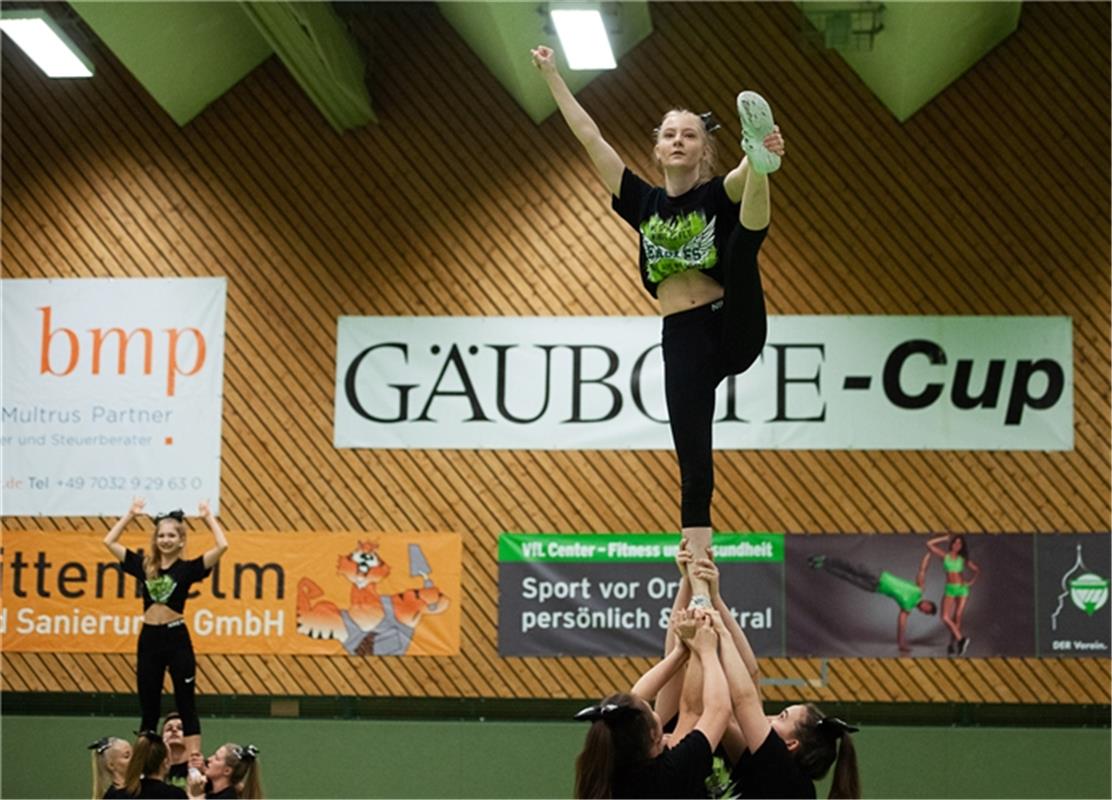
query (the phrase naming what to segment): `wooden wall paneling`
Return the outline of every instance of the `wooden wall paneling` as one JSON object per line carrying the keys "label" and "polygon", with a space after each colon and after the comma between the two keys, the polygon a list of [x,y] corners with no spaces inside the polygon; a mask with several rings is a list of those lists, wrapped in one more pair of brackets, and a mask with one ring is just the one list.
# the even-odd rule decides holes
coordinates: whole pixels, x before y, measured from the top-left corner
{"label": "wooden wall paneling", "polygon": [[978,673],[972,669],[965,659],[950,659],[940,663],[940,669],[949,674],[952,683],[958,691],[959,700],[963,702],[974,703],[992,702],[995,695],[980,677]]}
{"label": "wooden wall paneling", "polygon": [[1017,702],[1032,704],[1040,702],[1037,684],[1032,685],[1030,671],[1022,668],[1022,663],[1019,659],[1001,658],[990,659],[991,666],[1002,678],[1010,689],[1015,695]]}
{"label": "wooden wall paneling", "polygon": [[1061,679],[1062,673],[1059,662],[1055,661],[1025,658],[1023,662],[1031,671],[1041,686],[1040,695],[1045,698],[1044,702],[1051,702],[1067,704],[1074,702],[1074,698]]}
{"label": "wooden wall paneling", "polygon": [[265,655],[260,657],[273,678],[274,682],[273,686],[263,687],[267,690],[263,693],[293,695],[302,694],[300,681],[294,676],[289,667],[293,660],[285,656]]}
{"label": "wooden wall paneling", "polygon": [[[825,223],[822,228],[836,253],[845,255],[832,259],[835,269],[853,264],[845,276],[846,286],[863,279],[860,291],[850,291],[852,297],[872,297],[879,306],[887,308],[907,304],[910,299],[908,279],[915,282],[919,272],[910,270],[898,282],[888,277],[886,266],[894,262],[896,255],[889,242],[888,228],[879,224],[882,216],[887,217],[886,210],[869,202],[882,184],[877,179],[882,165],[861,138],[844,134],[844,119],[856,109],[842,107],[832,95],[839,87],[823,87],[815,81],[804,80],[792,69],[762,67],[763,58],[753,59],[751,68],[760,86],[768,85],[770,94],[775,93],[778,82],[783,84],[782,95],[785,99],[785,136],[791,141],[814,142],[814,152],[804,163],[784,169],[784,176],[813,185],[810,197],[802,187],[797,192],[808,197],[808,206],[800,210],[800,216],[816,214]],[[796,48],[785,48],[775,60],[794,59],[799,68],[806,68],[807,61]],[[796,104],[806,104],[807,116],[799,125],[792,121]],[[829,289],[834,296],[846,290],[834,283]],[[890,136],[893,132],[890,124],[880,129]],[[884,162],[883,167],[891,170],[892,163]],[[905,258],[910,252],[906,249],[899,254]],[[789,159],[797,154],[794,144]],[[862,187],[856,191],[850,189],[856,184]],[[762,19],[762,25],[772,21]]]}
{"label": "wooden wall paneling", "polygon": [[234,689],[231,683],[225,676],[223,671],[226,667],[225,662],[217,660],[215,656],[205,654],[196,656],[197,691],[202,694],[209,693],[216,695],[229,694],[240,694],[238,690]]}
{"label": "wooden wall paneling", "polygon": [[55,653],[26,653],[25,657],[37,674],[48,691],[55,691],[68,692],[77,691],[76,685],[73,679],[59,663]]}
{"label": "wooden wall paneling", "polygon": [[[341,658],[346,660],[347,656],[322,656],[315,660],[321,672],[327,679],[332,687],[328,694],[351,695],[358,695],[351,683],[341,674],[336,664]],[[396,674],[393,670],[384,669],[383,673],[389,673],[393,683],[397,687],[396,694],[402,696],[409,694],[404,676]]]}
{"label": "wooden wall paneling", "polygon": [[906,673],[916,687],[920,702],[940,703],[946,701],[946,696],[933,679],[931,674],[924,667],[924,663],[932,659],[916,659],[903,662]]}
{"label": "wooden wall paneling", "polygon": [[[352,658],[345,654],[324,656],[323,657],[339,685],[344,687],[342,694],[360,696],[369,694],[369,684],[365,678],[367,661],[362,658]],[[401,687],[400,695],[409,696],[422,696],[426,693],[418,690],[419,681],[415,680],[411,670],[396,669],[397,665],[381,665],[395,675]]]}
{"label": "wooden wall paneling", "polygon": [[[60,252],[64,252],[61,241],[65,241],[67,245],[78,247],[82,250],[77,262],[91,266],[86,278],[96,275],[96,265],[98,260],[90,248],[84,237],[71,228],[69,222],[53,204],[36,189],[31,189],[13,202],[11,198],[5,197],[5,203],[16,209],[20,209],[24,202],[29,201],[36,205],[41,218],[56,220],[59,229],[57,233],[52,226],[42,226],[39,242],[46,240],[56,245]],[[5,166],[5,172],[19,175],[19,168],[14,166]],[[11,146],[9,138],[9,144],[4,147],[5,157],[9,154]],[[43,262],[40,267],[48,267],[49,262]],[[5,182],[10,184],[11,178],[6,178]],[[7,119],[12,120],[10,111]],[[68,259],[65,263],[75,263]],[[71,235],[63,236],[66,232]],[[32,241],[36,238],[31,236]]]}
{"label": "wooden wall paneling", "polygon": [[1091,702],[1107,704],[1112,697],[1112,661],[1106,658],[1100,659],[1077,659],[1077,667],[1086,672],[1089,679]]}
{"label": "wooden wall paneling", "polygon": [[18,666],[13,660],[8,653],[0,652],[0,691],[30,691],[32,688],[20,673]]}
{"label": "wooden wall paneling", "polygon": [[868,660],[860,658],[845,658],[839,660],[845,669],[841,674],[844,684],[849,691],[848,696],[852,698],[851,702],[874,702],[882,700],[886,693],[876,683],[866,666]]}
{"label": "wooden wall paneling", "polygon": [[[1039,29],[1036,35],[1013,37],[1016,48],[1027,52],[1025,57],[1018,60],[1014,67],[1030,74],[1022,85],[1031,98],[1052,106],[1058,105],[1063,92],[1085,99],[1099,97],[1100,93],[1107,90],[1109,75],[1108,60],[1102,56],[1108,43],[1100,40],[1099,30],[1108,26],[1107,16],[1098,27],[1085,20],[1072,20],[1067,9],[1051,11],[1038,9],[1023,20],[1025,34]],[[1060,129],[1062,141],[1072,143],[1087,140],[1097,146],[1107,138],[1109,117],[1107,108],[1094,102],[1062,109],[1071,114],[1083,112],[1099,126],[1067,125]],[[1015,89],[1010,82],[1001,81],[1000,92],[1012,93]],[[1092,171],[1108,172],[1108,164],[1092,163]],[[1068,47],[1053,46],[1059,42],[1070,42]],[[1107,190],[1107,185],[1093,187],[1100,192]]]}
{"label": "wooden wall paneling", "polygon": [[995,698],[992,702],[1005,703],[1014,703],[1019,702],[1016,691],[1010,686],[1008,672],[997,669],[990,659],[971,659],[964,660],[972,670],[976,672],[984,683],[992,692]]}
{"label": "wooden wall paneling", "polygon": [[857,667],[863,681],[867,681],[876,699],[883,702],[905,702],[911,699],[906,682],[901,680],[903,669],[901,662],[895,659],[862,659]]}
{"label": "wooden wall paneling", "polygon": [[89,655],[80,653],[60,654],[60,661],[70,674],[74,675],[82,691],[89,692],[104,692],[111,691],[111,685],[100,672]]}
{"label": "wooden wall paneling", "polygon": [[114,654],[98,653],[91,656],[101,671],[112,686],[114,691],[133,691],[136,685],[136,657],[134,653],[122,654]]}
{"label": "wooden wall paneling", "polygon": [[[1097,670],[1092,669],[1087,662],[1095,662],[1092,666],[1098,666],[1100,662],[1095,659],[1070,658],[1061,660],[1061,664],[1067,674],[1071,676],[1078,688],[1078,694],[1085,699],[1081,702],[1092,703],[1107,703],[1110,692],[1107,674],[1102,674]],[[1107,659],[1102,659],[1104,665],[1109,663]]]}
{"label": "wooden wall paneling", "polygon": [[[201,657],[199,667],[218,692],[269,686],[320,693],[506,696],[600,694],[632,681],[651,661],[636,659],[499,659],[496,644],[496,533],[509,529],[641,530],[675,525],[676,475],[672,453],[523,453],[335,451],[328,444],[336,313],[565,314],[647,313],[651,305],[635,279],[635,238],[609,210],[605,191],[559,116],[533,127],[439,16],[426,9],[392,7],[360,33],[381,40],[383,123],[342,137],[330,132],[274,59],[180,131],[104,50],[97,55],[99,81],[60,91],[5,54],[4,219],[6,275],[229,274],[223,521],[227,527],[335,529],[372,518],[376,527],[461,530],[465,552],[463,656],[408,664],[330,657]],[[719,453],[716,517],[770,530],[1090,530],[1107,524],[1109,466],[1107,244],[1094,229],[1108,218],[1106,64],[1090,29],[1108,10],[1024,8],[1023,28],[906,124],[898,125],[836,57],[801,45],[793,6],[655,5],[656,34],[580,96],[633,168],[654,176],[647,129],[674,99],[710,103],[728,127],[723,150],[736,156],[730,102],[740,74],[773,97],[793,151],[777,179],[777,230],[763,253],[770,308],[777,313],[1071,313],[1075,323],[1077,446],[1072,453]],[[1105,662],[996,659],[963,663],[832,661],[832,687],[807,693],[902,699],[1054,697],[1057,702],[1108,702]],[[131,656],[8,654],[2,664],[16,675],[49,662],[53,684],[132,687]],[[1072,104],[1061,140],[1096,164],[1065,186],[1049,164],[1031,157],[1022,122]],[[11,529],[105,528],[105,519],[5,519]],[[1051,199],[1051,231],[1037,228],[1041,208],[1023,188]],[[497,145],[499,162],[483,170],[471,143]],[[793,659],[771,659],[768,674],[793,672]],[[936,170],[929,155],[948,152],[954,168]],[[948,133],[962,126],[976,134],[969,143]],[[463,282],[476,262],[487,281]],[[429,35],[414,47],[410,31],[422,25]],[[513,237],[489,226],[514,219]],[[417,214],[428,224],[418,233],[407,222]],[[713,46],[743,40],[749,52]],[[949,208],[937,202],[941,192],[956,192]],[[1064,45],[1080,35],[1094,50]],[[694,43],[709,54],[696,62]],[[43,219],[36,232],[23,219]]]}
{"label": "wooden wall paneling", "polygon": [[[288,655],[282,655],[274,659],[274,669],[285,672],[287,679],[286,683],[293,687],[288,694],[313,696],[322,694],[321,688],[302,667],[298,656]],[[372,694],[382,694],[374,690],[374,681],[368,681],[372,686]]]}
{"label": "wooden wall paneling", "polygon": [[[324,659],[316,656],[294,655],[296,656],[286,656],[285,660],[294,664],[311,680],[311,691],[305,692],[309,694],[328,695],[337,694],[336,688],[323,672],[319,664]],[[393,687],[389,687],[383,694],[399,694],[399,692],[393,691]],[[304,691],[307,687],[303,682],[301,686]]]}
{"label": "wooden wall paneling", "polygon": [[[443,122],[440,113],[445,97],[412,105],[414,117],[403,122],[401,128],[404,138],[397,146],[414,158],[428,159],[430,168],[444,179],[442,184],[432,187],[428,202],[447,202],[469,215],[478,203],[492,223],[484,226],[481,234],[489,238],[484,255],[476,260],[478,270],[466,270],[460,274],[473,274],[490,298],[492,306],[504,313],[529,314],[527,298],[518,291],[526,264],[552,264],[555,255],[549,248],[535,249],[544,241],[538,237],[511,237],[516,226],[508,222],[523,213],[534,222],[538,221],[524,196],[510,183],[498,180],[501,170],[497,164],[484,170],[471,158],[461,155],[457,149],[447,148],[437,135]],[[551,314],[562,308],[574,309],[577,298],[572,286],[559,280],[551,270],[540,268],[535,275],[544,282],[543,289],[532,294]],[[482,152],[508,154],[500,141],[475,128],[477,122],[467,113],[453,120],[453,133]],[[392,82],[385,80],[383,94],[386,98]],[[418,77],[422,66],[410,64]],[[429,81],[426,86],[435,90],[437,83]],[[458,224],[467,227],[462,217]]]}
{"label": "wooden wall paneling", "polygon": [[[237,339],[234,335],[229,335],[229,348],[231,348],[235,343]],[[231,316],[229,319],[229,328],[235,325],[235,320],[239,316]],[[229,304],[234,308],[235,300],[234,294],[229,299]],[[275,503],[276,507],[279,504]],[[233,365],[236,362],[232,362]]]}
{"label": "wooden wall paneling", "polygon": [[246,695],[251,693],[250,680],[245,678],[240,667],[240,656],[233,654],[210,654],[198,658],[206,659],[210,668],[209,677],[213,678],[213,671],[220,676],[219,680],[226,688],[220,689],[221,693],[229,693],[235,695]]}

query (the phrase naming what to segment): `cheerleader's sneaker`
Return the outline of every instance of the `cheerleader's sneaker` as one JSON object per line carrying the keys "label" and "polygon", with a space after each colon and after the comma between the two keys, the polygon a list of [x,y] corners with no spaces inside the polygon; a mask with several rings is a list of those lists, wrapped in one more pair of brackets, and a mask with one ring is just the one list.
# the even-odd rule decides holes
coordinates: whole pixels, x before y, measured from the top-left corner
{"label": "cheerleader's sneaker", "polygon": [[780,156],[770,151],[764,144],[764,139],[774,131],[774,122],[771,109],[767,101],[757,93],[750,91],[744,91],[737,95],[737,107],[742,130],[741,147],[748,157],[750,164],[757,173],[769,174],[779,169],[781,162]]}

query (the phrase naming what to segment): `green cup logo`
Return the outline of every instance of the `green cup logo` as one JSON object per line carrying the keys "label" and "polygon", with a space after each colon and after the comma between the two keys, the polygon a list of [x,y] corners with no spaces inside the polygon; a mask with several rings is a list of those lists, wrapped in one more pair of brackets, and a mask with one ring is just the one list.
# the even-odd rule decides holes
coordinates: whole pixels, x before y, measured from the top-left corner
{"label": "green cup logo", "polygon": [[1085,573],[1072,579],[1068,583],[1070,598],[1075,606],[1090,616],[1103,607],[1109,599],[1109,581],[1093,573]]}

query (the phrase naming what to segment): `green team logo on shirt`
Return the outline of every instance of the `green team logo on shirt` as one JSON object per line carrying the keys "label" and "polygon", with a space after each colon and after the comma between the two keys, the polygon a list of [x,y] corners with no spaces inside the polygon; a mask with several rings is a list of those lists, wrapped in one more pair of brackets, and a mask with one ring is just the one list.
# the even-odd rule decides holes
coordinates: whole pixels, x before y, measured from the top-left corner
{"label": "green team logo on shirt", "polygon": [[149,595],[155,603],[165,604],[172,594],[177,585],[175,580],[169,575],[163,575],[155,579],[147,580],[146,585]]}
{"label": "green team logo on shirt", "polygon": [[714,244],[715,217],[708,221],[701,211],[695,211],[685,216],[678,216],[666,221],[655,214],[643,222],[640,227],[643,238],[643,246],[649,280],[653,283],[658,283],[671,275],[693,269],[706,270],[717,264],[717,250]]}

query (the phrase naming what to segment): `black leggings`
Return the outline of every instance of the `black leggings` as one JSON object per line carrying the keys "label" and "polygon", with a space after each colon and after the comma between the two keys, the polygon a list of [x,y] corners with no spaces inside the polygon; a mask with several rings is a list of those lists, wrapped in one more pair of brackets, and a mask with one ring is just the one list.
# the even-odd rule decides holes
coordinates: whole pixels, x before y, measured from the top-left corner
{"label": "black leggings", "polygon": [[830,574],[867,591],[875,592],[881,580],[877,574],[865,567],[839,558],[831,557],[824,557],[821,568]]}
{"label": "black leggings", "polygon": [[737,223],[728,241],[724,258],[725,293],[723,300],[665,317],[663,321],[662,344],[665,375],[665,393],[672,434],[681,473],[681,527],[709,527],[713,481],[712,429],[717,385],[727,376],[742,373],[758,359],[767,338],[767,317],[756,255],[768,230],[751,231]]}
{"label": "black leggings", "polygon": [[142,717],[141,730],[158,731],[163,678],[165,670],[169,668],[174,689],[176,709],[182,720],[183,736],[200,735],[200,724],[195,702],[195,658],[188,630],[184,623],[172,623],[168,625],[143,625],[138,639],[137,684]]}

